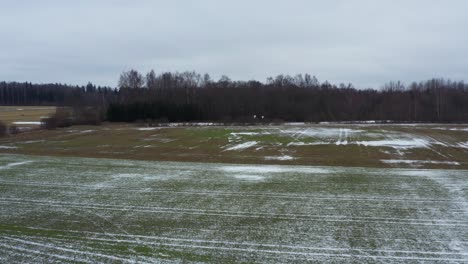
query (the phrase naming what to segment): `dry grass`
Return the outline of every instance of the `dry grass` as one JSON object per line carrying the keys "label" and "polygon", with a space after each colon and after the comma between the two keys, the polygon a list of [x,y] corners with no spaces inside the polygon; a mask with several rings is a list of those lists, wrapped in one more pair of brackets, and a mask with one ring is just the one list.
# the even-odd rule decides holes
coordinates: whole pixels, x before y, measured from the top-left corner
{"label": "dry grass", "polygon": [[56,106],[0,106],[0,120],[10,125],[14,122],[36,122],[40,121],[41,117],[48,116],[55,112]]}

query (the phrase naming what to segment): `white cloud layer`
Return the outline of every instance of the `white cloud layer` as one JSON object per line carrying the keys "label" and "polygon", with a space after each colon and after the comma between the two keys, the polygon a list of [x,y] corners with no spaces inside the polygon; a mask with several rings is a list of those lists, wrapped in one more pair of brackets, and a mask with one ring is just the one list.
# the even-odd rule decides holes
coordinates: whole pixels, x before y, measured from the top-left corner
{"label": "white cloud layer", "polygon": [[86,0],[74,1],[52,0],[38,1],[19,0],[0,2],[0,80],[85,84],[88,80],[101,85],[115,86],[120,72],[133,67],[144,72],[154,68],[157,72],[192,70],[211,73],[215,79],[225,74],[235,79],[255,79],[263,81],[266,77],[278,74],[312,73],[322,81],[328,80],[334,83],[351,82],[358,87],[377,87],[390,80],[402,80],[406,82],[434,77],[444,77],[456,80],[468,79],[468,15],[468,2],[463,0],[440,1],[416,0],[406,1],[376,0],[341,0],[321,1],[299,0],[284,1],[264,0],[249,1],[245,0],[227,1],[211,0],[189,1],[152,1]]}

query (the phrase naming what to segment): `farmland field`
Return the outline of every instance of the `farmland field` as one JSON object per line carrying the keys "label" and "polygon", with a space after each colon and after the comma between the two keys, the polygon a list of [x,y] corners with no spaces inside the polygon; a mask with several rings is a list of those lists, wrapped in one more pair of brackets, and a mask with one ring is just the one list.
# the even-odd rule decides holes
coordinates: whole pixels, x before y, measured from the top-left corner
{"label": "farmland field", "polygon": [[247,164],[269,164],[327,166],[428,168],[455,169],[468,169],[468,126],[460,124],[406,124],[402,125],[364,124],[299,124],[244,126],[205,126],[183,127],[176,126],[158,127],[140,127],[124,124],[108,124],[101,126],[77,126],[50,131],[46,130],[34,131],[0,139],[0,153],[45,155],[50,156],[72,156],[144,160]]}
{"label": "farmland field", "polygon": [[16,122],[31,122],[40,121],[41,117],[45,117],[55,112],[56,107],[52,106],[0,106],[0,120],[11,123]]}
{"label": "farmland field", "polygon": [[94,263],[136,262],[140,263],[169,262],[269,262],[292,263],[314,262],[403,263],[410,262],[455,263],[468,262],[468,170],[374,168],[323,166],[245,165],[210,163],[141,161],[1,154],[0,162],[0,263],[20,262],[37,263],[71,262]]}
{"label": "farmland field", "polygon": [[42,118],[49,116],[55,112],[56,107],[52,106],[0,106],[0,120],[10,125],[14,125],[21,128],[25,128],[38,127]]}
{"label": "farmland field", "polygon": [[106,124],[102,126],[76,126],[54,130],[36,130],[0,138],[0,263],[60,263],[64,262],[93,263],[150,263],[161,262],[226,263],[253,262],[297,263],[312,262],[401,263],[414,262],[457,263],[468,262],[468,125],[458,124],[298,124],[243,126],[226,126],[207,124],[184,126],[173,124],[163,127],[148,127],[125,124]]}

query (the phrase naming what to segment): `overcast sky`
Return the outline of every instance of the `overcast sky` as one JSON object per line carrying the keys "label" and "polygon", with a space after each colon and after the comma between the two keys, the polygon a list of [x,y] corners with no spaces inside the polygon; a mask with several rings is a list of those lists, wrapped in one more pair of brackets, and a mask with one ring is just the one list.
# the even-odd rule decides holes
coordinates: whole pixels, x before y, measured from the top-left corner
{"label": "overcast sky", "polygon": [[377,88],[389,80],[417,81],[434,77],[444,77],[456,80],[468,80],[468,0],[326,0],[321,1],[303,0],[276,1],[272,0],[186,0],[148,1],[88,0],[24,0],[6,1],[0,0],[0,81],[60,82],[74,84],[85,84],[89,81],[101,85],[116,86],[120,72],[133,68],[145,72],[152,68],[157,72],[194,70],[201,73],[209,72],[215,79],[224,74],[236,80],[256,79],[264,82],[266,77],[280,74],[310,73],[322,81],[328,80],[334,83],[351,82],[362,89],[371,86]]}

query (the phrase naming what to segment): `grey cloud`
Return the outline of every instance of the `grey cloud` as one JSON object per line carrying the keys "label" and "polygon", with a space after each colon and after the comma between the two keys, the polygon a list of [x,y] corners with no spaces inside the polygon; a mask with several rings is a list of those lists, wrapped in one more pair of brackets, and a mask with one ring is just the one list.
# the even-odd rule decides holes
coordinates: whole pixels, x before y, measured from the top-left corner
{"label": "grey cloud", "polygon": [[215,78],[225,73],[235,79],[264,79],[269,76],[281,73],[291,74],[308,72],[323,80],[334,82],[353,82],[357,87],[379,86],[388,80],[402,80],[406,82],[434,77],[445,77],[458,80],[465,79],[468,68],[468,54],[467,37],[468,19],[464,12],[468,9],[467,1],[389,1],[354,0],[314,1],[299,0],[283,1],[248,0],[228,1],[203,0],[199,1],[105,1],[65,1],[57,0],[35,1],[20,0],[0,2],[0,33],[3,39],[0,43],[0,79],[39,82],[61,82],[81,84],[91,81],[103,85],[115,86],[119,73],[130,68],[146,71],[153,68],[157,71],[174,71],[193,70],[211,73]]}

